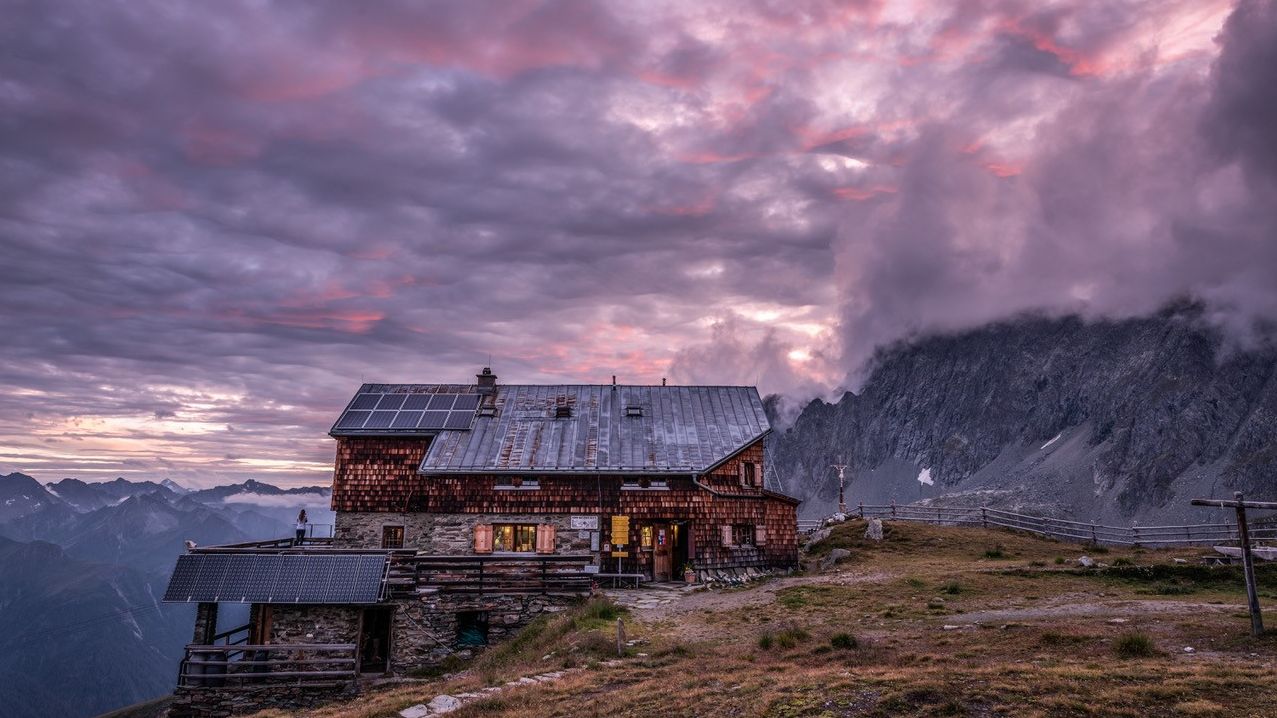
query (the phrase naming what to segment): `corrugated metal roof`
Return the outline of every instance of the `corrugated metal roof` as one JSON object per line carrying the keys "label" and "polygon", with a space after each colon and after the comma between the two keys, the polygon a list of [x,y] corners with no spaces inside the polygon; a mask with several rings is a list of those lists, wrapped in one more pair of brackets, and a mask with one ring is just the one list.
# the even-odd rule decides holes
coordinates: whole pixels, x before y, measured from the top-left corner
{"label": "corrugated metal roof", "polygon": [[[628,472],[699,473],[709,469],[771,430],[758,393],[754,387],[716,386],[554,385],[498,385],[494,398],[496,416],[477,415],[469,431],[442,431],[437,434],[419,469],[426,474],[486,472]],[[557,407],[568,407],[571,416],[556,418]],[[627,407],[641,407],[641,416],[627,416]]]}

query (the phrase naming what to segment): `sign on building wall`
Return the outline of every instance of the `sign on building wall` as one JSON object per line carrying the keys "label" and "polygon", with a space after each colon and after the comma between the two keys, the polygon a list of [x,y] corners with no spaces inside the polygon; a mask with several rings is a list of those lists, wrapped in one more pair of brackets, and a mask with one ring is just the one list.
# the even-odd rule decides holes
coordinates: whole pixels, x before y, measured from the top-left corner
{"label": "sign on building wall", "polygon": [[614,545],[621,546],[629,544],[629,517],[624,515],[614,515],[611,519],[611,541]]}
{"label": "sign on building wall", "polygon": [[596,515],[571,515],[569,519],[570,521],[570,529],[575,530],[592,530],[597,531],[599,528],[599,517]]}

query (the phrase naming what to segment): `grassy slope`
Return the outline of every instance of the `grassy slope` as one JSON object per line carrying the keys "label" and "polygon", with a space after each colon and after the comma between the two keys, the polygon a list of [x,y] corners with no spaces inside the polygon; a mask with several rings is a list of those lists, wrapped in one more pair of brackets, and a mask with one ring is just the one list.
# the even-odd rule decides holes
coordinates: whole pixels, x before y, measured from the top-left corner
{"label": "grassy slope", "polygon": [[[1196,566],[1202,550],[1120,550],[1090,555],[1113,568],[1088,571],[1074,563],[1086,548],[998,531],[891,524],[881,545],[862,540],[863,522],[844,524],[816,554],[838,545],[854,552],[834,573],[778,579],[742,590],[696,594],[669,608],[626,617],[628,635],[647,641],[615,665],[606,664],[614,624],[597,605],[537,626],[525,639],[492,650],[461,676],[380,692],[314,714],[326,718],[374,718],[443,693],[453,693],[566,666],[583,668],[554,683],[505,690],[452,714],[460,718],[475,716],[713,715],[732,716],[1134,716],[1271,716],[1277,703],[1277,636],[1250,639],[1240,578],[1236,570],[1207,571]],[[1277,603],[1277,571],[1265,570],[1261,591],[1268,606]],[[1265,617],[1277,627],[1277,612]]]}

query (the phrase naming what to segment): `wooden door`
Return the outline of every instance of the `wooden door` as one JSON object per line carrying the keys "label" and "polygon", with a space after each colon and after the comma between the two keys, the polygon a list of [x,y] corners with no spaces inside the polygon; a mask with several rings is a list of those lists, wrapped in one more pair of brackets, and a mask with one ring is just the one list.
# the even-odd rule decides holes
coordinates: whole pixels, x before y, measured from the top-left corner
{"label": "wooden door", "polygon": [[673,537],[670,525],[660,524],[655,527],[653,541],[654,545],[653,556],[653,577],[655,581],[670,581],[672,577],[673,562],[672,557],[672,541]]}

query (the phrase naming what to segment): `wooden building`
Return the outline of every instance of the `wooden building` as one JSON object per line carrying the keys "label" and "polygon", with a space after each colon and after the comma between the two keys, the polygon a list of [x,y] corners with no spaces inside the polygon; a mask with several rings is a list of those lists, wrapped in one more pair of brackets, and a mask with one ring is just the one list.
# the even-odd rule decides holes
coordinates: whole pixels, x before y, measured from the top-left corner
{"label": "wooden building", "polygon": [[[571,386],[500,385],[486,368],[472,385],[362,385],[330,431],[337,441],[332,503],[337,515],[333,538],[275,539],[227,546],[195,547],[179,558],[163,600],[197,604],[195,634],[180,668],[171,718],[210,718],[274,707],[299,708],[358,688],[360,676],[404,673],[507,637],[538,616],[578,600],[599,583],[743,578],[797,566],[796,500],[766,489],[765,439],[770,429],[757,391],[751,387]],[[230,603],[248,605],[248,623],[227,627],[218,605]]]}
{"label": "wooden building", "polygon": [[796,500],[766,488],[764,445],[770,427],[756,388],[728,386],[504,385],[486,368],[473,384],[363,384],[330,432],[337,442],[332,504],[337,514],[334,545],[353,548],[409,548],[433,554],[553,554],[590,556],[591,571],[657,580],[683,580],[691,572],[703,579],[738,573],[791,568],[797,564]]}

